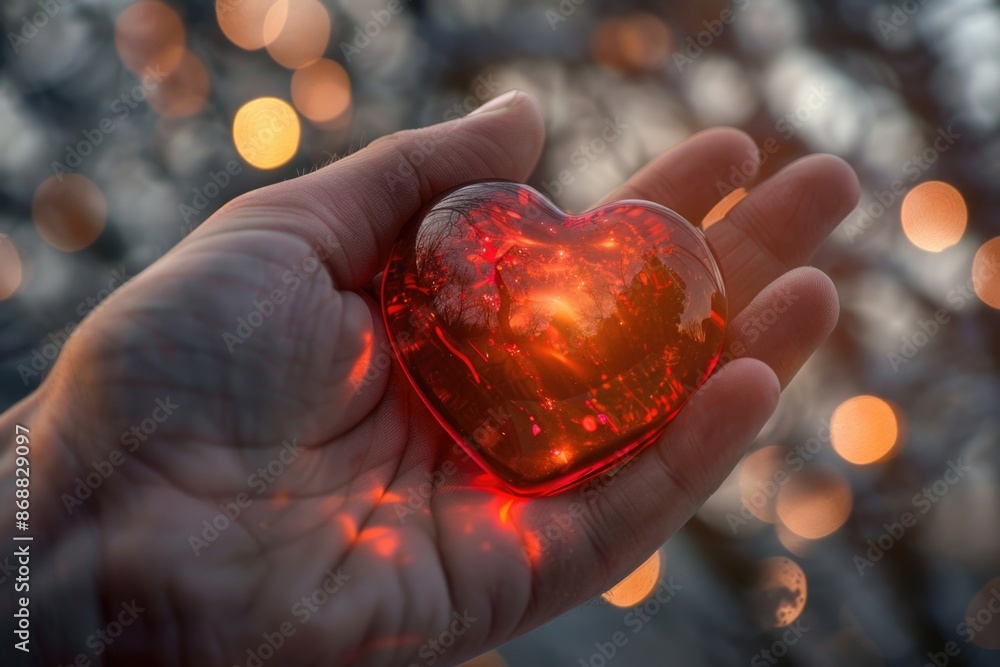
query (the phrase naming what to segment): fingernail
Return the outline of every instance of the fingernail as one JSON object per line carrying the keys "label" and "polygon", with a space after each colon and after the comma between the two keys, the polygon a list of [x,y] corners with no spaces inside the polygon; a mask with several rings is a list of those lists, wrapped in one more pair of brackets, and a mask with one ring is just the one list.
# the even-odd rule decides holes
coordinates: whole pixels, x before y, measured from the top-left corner
{"label": "fingernail", "polygon": [[513,105],[520,91],[515,89],[507,92],[487,102],[478,108],[467,115],[472,116],[479,114],[501,110]]}

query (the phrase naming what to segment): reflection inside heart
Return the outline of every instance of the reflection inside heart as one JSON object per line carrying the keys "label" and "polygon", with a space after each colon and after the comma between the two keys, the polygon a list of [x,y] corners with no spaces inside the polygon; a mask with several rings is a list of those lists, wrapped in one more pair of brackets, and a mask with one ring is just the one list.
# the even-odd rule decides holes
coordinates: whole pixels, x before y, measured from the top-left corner
{"label": "reflection inside heart", "polygon": [[615,466],[656,438],[715,367],[722,348],[726,315],[725,295],[719,271],[703,234],[676,213],[650,202],[621,201],[578,215],[566,215],[535,190],[515,183],[491,182],[466,185],[439,197],[407,225],[393,249],[384,275],[382,301],[387,328],[400,362],[418,393],[446,430],[483,466],[514,492],[533,495],[552,492]]}

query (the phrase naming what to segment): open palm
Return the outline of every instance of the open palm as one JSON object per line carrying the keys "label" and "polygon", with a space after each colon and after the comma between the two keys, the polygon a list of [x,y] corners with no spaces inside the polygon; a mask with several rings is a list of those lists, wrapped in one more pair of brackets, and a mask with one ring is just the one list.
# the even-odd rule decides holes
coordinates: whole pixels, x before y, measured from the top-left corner
{"label": "open palm", "polygon": [[[857,180],[843,161],[823,156],[802,160],[760,185],[708,234],[720,258],[729,293],[731,360],[700,390],[659,441],[615,473],[551,497],[527,499],[507,495],[459,450],[424,407],[393,359],[375,295],[374,283],[400,227],[431,197],[462,182],[484,178],[527,179],[542,148],[543,127],[538,107],[523,93],[464,119],[388,137],[314,174],[250,193],[231,203],[111,299],[80,327],[44,385],[25,405],[45,405],[67,454],[64,465],[51,465],[44,488],[64,516],[57,522],[67,537],[52,550],[76,550],[78,589],[102,626],[132,599],[144,611],[104,656],[112,663],[246,665],[275,654],[275,664],[452,664],[529,630],[608,588],[658,548],[720,484],[773,411],[779,391],[833,327],[838,313],[836,292],[825,275],[800,267],[857,200]],[[702,133],[651,163],[608,199],[649,198],[698,221],[718,199],[716,184],[747,156],[753,141],[733,129]],[[76,478],[109,468],[90,494],[76,488]],[[50,657],[70,663],[87,632]]]}

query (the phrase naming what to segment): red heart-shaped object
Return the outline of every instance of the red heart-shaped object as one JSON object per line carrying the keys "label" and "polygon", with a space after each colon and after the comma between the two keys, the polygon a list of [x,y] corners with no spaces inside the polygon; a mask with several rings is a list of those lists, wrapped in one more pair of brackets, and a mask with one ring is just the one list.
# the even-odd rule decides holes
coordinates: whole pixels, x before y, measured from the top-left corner
{"label": "red heart-shaped object", "polygon": [[725,292],[718,267],[702,232],[671,210],[646,201],[619,201],[579,215],[566,215],[531,187],[509,182],[480,182],[459,187],[435,199],[405,228],[395,245],[384,274],[382,301],[387,328],[398,358],[416,390],[446,430],[483,466],[515,493],[533,496],[553,492],[617,465],[655,439],[715,367],[722,349],[726,316]]}

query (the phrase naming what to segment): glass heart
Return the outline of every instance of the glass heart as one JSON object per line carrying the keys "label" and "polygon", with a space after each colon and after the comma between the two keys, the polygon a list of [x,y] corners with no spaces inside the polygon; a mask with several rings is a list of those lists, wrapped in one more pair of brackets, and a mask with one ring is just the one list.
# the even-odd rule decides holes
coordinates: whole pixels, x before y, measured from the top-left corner
{"label": "glass heart", "polygon": [[727,313],[723,279],[702,231],[671,210],[646,201],[619,201],[579,215],[567,215],[531,187],[509,182],[481,182],[461,186],[435,199],[408,224],[394,246],[384,274],[382,300],[385,321],[396,354],[411,383],[441,424],[482,467],[500,479],[509,490],[526,496],[551,493],[617,466],[656,439],[715,367],[722,350]]}

